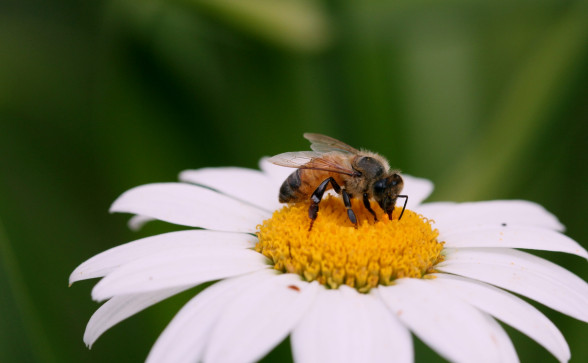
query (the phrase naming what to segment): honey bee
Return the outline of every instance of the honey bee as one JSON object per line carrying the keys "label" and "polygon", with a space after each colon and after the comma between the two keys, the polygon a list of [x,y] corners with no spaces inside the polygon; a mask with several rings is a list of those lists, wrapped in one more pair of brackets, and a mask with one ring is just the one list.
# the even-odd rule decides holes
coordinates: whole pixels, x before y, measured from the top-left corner
{"label": "honey bee", "polygon": [[269,161],[277,165],[288,167],[297,168],[283,183],[280,189],[279,196],[280,203],[299,203],[310,199],[308,214],[311,221],[309,231],[311,230],[319,210],[319,204],[326,190],[333,188],[335,192],[341,195],[350,221],[357,227],[357,218],[351,207],[351,198],[357,197],[362,198],[364,206],[373,216],[375,221],[379,220],[370,204],[370,200],[374,199],[387,214],[390,221],[398,198],[405,198],[404,205],[398,220],[402,218],[408,199],[408,195],[400,195],[404,184],[398,170],[391,170],[387,160],[383,157],[370,151],[358,150],[338,140],[321,134],[305,133],[303,137],[311,142],[312,151],[288,152],[271,157]]}

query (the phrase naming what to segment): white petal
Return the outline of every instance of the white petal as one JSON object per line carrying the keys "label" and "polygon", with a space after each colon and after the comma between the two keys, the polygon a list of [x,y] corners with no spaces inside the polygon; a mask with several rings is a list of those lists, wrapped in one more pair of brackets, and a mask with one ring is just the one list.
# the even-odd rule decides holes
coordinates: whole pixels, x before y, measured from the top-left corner
{"label": "white petal", "polygon": [[461,298],[470,304],[484,311],[529,336],[549,351],[561,362],[567,362],[570,358],[570,350],[563,336],[556,326],[536,308],[519,298],[505,291],[484,283],[457,276],[444,274],[436,274],[436,279],[427,280],[432,284],[439,285],[450,294]]}
{"label": "white petal", "polygon": [[113,326],[133,315],[159,302],[191,287],[190,286],[168,289],[147,293],[116,296],[104,303],[92,316],[87,325],[84,335],[84,341],[88,347],[91,347],[94,343],[102,334]]}
{"label": "white petal", "polygon": [[144,185],[134,188],[122,194],[112,205],[110,211],[132,213],[154,218],[176,224],[216,230],[240,232],[255,232],[257,224],[261,223],[265,218],[269,217],[269,213],[263,211],[246,203],[199,186],[179,183],[161,183]]}
{"label": "white petal", "polygon": [[442,356],[450,361],[465,362],[481,362],[516,361],[516,356],[508,355],[515,349],[510,349],[507,342],[489,317],[465,302],[450,296],[440,287],[418,279],[398,279],[396,285],[377,288],[377,292],[392,311],[412,332]]}
{"label": "white petal", "polygon": [[336,290],[329,290],[321,289],[314,304],[291,335],[291,340],[294,359],[298,363],[351,362],[413,362],[412,340],[409,331],[387,310],[382,302],[372,295],[363,295],[345,285]]}
{"label": "white petal", "polygon": [[[434,187],[432,182],[426,179],[416,177],[404,174],[402,175],[404,182],[404,187],[401,194],[408,196],[407,208],[413,210],[425,200],[432,192]],[[403,203],[404,201],[402,199],[396,203]]]}
{"label": "white petal", "polygon": [[244,292],[232,300],[216,323],[204,356],[204,362],[247,362],[259,360],[286,338],[308,309],[314,300],[319,288],[318,282],[308,283],[300,280],[299,275],[289,274],[283,274],[262,282]]}
{"label": "white petal", "polygon": [[195,170],[186,170],[181,173],[179,179],[184,182],[199,184],[220,191],[220,192],[264,209],[269,212],[281,207],[278,198],[278,190],[275,185],[269,177],[260,171],[251,169],[232,167],[227,167],[223,168],[207,168]]}
{"label": "white petal", "polygon": [[439,271],[465,276],[492,284],[512,291],[535,300],[551,308],[588,323],[588,284],[577,276],[565,269],[553,263],[525,252],[511,249],[489,248],[476,248],[474,249],[446,250],[446,260],[434,267]]}
{"label": "white petal", "polygon": [[486,313],[482,313],[487,322],[490,333],[498,349],[498,352],[500,356],[500,362],[519,362],[519,359],[515,349],[513,343],[506,332],[502,327],[496,320]]}
{"label": "white petal", "polygon": [[445,241],[445,248],[478,247],[500,247],[542,250],[564,252],[577,255],[588,259],[588,252],[574,240],[558,232],[549,229],[543,228],[520,226],[513,226],[497,227],[493,226],[479,228],[468,230],[461,230],[451,233],[444,233],[440,230],[439,240]]}
{"label": "white petal", "polygon": [[133,231],[137,231],[141,229],[145,224],[154,220],[156,220],[153,218],[140,215],[134,215],[128,222],[128,227]]}
{"label": "white petal", "polygon": [[443,213],[448,212],[450,208],[453,208],[458,204],[454,202],[430,202],[432,203],[427,203],[419,205],[414,209],[417,212],[428,218],[433,219]]}
{"label": "white petal", "polygon": [[95,256],[86,261],[76,268],[70,276],[70,284],[76,281],[104,276],[121,266],[144,257],[156,255],[164,251],[170,251],[178,248],[199,251],[203,249],[226,248],[245,249],[253,247],[257,241],[257,238],[248,234],[199,230],[190,230],[167,233],[146,238],[114,247]]}
{"label": "white petal", "polygon": [[173,319],[157,340],[147,358],[147,362],[173,362],[177,363],[188,362],[198,362],[202,360],[204,350],[209,340],[210,334],[217,320],[224,312],[227,305],[233,301],[236,296],[269,279],[276,278],[277,273],[273,270],[263,270],[257,272],[221,281],[204,290],[186,304]]}
{"label": "white petal", "polygon": [[364,303],[364,313],[367,317],[367,325],[371,335],[367,351],[364,352],[366,357],[370,357],[369,362],[389,362],[392,356],[395,362],[404,362],[408,363],[414,361],[414,353],[411,334],[409,330],[394,316],[390,312],[378,297],[372,294],[370,299],[366,298],[362,299]]}
{"label": "white petal", "polygon": [[92,297],[98,301],[118,295],[154,291],[162,289],[187,285],[194,285],[205,282],[230,277],[268,268],[264,256],[252,250],[239,250],[232,248],[203,249],[199,250],[178,248],[168,251],[163,251],[155,255],[142,258],[128,263],[113,271],[96,284],[92,292]]}
{"label": "white petal", "polygon": [[435,226],[441,233],[449,233],[457,231],[461,229],[470,230],[482,227],[502,227],[504,223],[507,227],[522,226],[526,226],[546,228],[563,232],[564,228],[554,215],[550,213],[538,204],[527,201],[515,200],[498,200],[496,201],[488,201],[454,204],[442,203],[444,204],[435,203],[435,205],[445,206],[448,208],[438,208],[434,206],[428,209],[426,204],[419,208],[419,212],[426,217],[435,221]]}

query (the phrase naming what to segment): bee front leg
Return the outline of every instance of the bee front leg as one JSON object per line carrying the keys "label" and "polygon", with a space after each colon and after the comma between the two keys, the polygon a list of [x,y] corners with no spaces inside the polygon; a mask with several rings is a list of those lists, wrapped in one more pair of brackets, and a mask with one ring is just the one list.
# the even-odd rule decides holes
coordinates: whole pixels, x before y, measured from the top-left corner
{"label": "bee front leg", "polygon": [[403,208],[400,215],[398,219],[399,220],[401,219],[403,215],[407,204],[408,198],[408,196],[406,195],[398,195],[397,198],[405,198],[405,202],[404,203]]}
{"label": "bee front leg", "polygon": [[375,212],[371,207],[369,199],[369,195],[366,193],[364,193],[363,196],[363,203],[366,209],[372,214],[374,218],[374,222],[377,222],[378,220]]}

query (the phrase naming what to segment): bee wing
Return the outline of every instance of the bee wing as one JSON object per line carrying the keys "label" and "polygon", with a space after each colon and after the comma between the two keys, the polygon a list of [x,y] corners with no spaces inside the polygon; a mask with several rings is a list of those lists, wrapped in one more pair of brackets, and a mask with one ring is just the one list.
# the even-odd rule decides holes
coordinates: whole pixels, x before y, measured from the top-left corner
{"label": "bee wing", "polygon": [[328,154],[311,151],[303,151],[299,152],[288,152],[276,155],[268,159],[268,161],[277,165],[294,168],[319,170],[349,175],[352,176],[356,174],[355,171],[348,166],[343,165],[333,158],[329,158]]}
{"label": "bee wing", "polygon": [[317,152],[322,152],[324,153],[334,151],[346,153],[356,154],[360,151],[340,141],[325,135],[312,133],[304,133],[303,136],[311,142],[311,149]]}
{"label": "bee wing", "polygon": [[302,151],[298,152],[288,152],[279,154],[272,157],[267,160],[274,164],[287,167],[296,168],[301,168],[314,159],[319,158],[322,154],[318,152],[308,151]]}

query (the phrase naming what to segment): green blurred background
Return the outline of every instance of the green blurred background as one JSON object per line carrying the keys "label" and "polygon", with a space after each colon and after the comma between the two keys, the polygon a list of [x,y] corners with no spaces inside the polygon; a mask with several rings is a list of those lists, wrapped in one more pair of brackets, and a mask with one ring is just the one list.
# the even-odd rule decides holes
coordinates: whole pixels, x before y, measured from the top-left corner
{"label": "green blurred background", "polygon": [[[568,227],[567,234],[588,248],[587,212],[588,70],[588,1],[536,0],[391,0],[387,1],[217,0],[102,0],[92,1],[0,0],[0,362],[91,362],[143,360],[157,336],[191,294],[184,294],[155,306],[110,330],[89,351],[82,342],[85,324],[98,305],[89,298],[93,281],[67,286],[69,273],[88,257],[118,244],[171,228],[154,222],[138,233],[126,229],[127,216],[107,214],[110,203],[125,190],[140,184],[174,180],[183,169],[231,165],[255,167],[261,156],[309,148],[301,136],[306,131],[326,133],[358,147],[366,147],[388,156],[392,165],[409,174],[430,178],[437,186],[431,200],[529,199],[547,207]],[[570,344],[573,362],[588,362],[588,325],[539,306],[560,328]],[[522,361],[554,360],[542,347],[508,327]],[[568,268],[588,280],[588,263],[580,258],[556,253],[537,253]],[[440,358],[422,343],[416,342],[416,359],[421,362]],[[267,358],[278,362],[289,355],[288,345],[283,344]]]}

